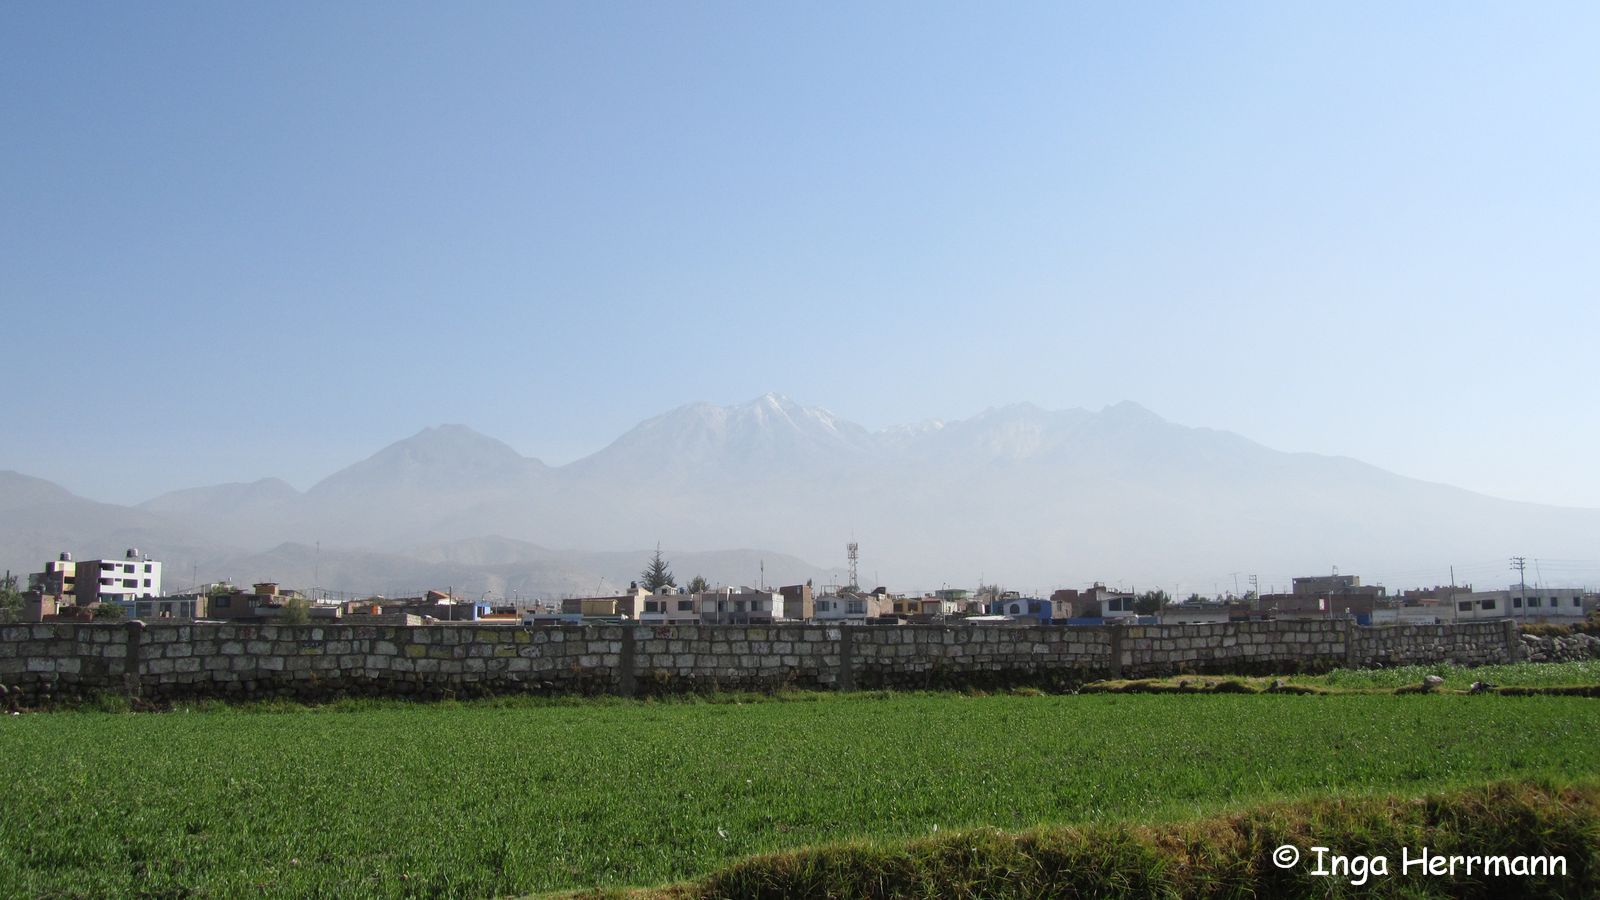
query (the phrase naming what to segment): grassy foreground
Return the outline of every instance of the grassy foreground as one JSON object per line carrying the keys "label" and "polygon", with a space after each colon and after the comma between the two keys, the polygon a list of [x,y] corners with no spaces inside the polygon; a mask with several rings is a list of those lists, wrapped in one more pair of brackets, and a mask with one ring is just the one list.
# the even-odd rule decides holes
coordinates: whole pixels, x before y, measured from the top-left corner
{"label": "grassy foreground", "polygon": [[1547,663],[1523,663],[1469,667],[1446,664],[1357,670],[1341,669],[1319,676],[1297,676],[1291,681],[1345,689],[1387,689],[1419,684],[1426,675],[1437,675],[1444,679],[1444,689],[1467,689],[1473,682],[1482,681],[1505,687],[1550,687],[1600,684],[1600,658],[1591,660]]}
{"label": "grassy foreground", "polygon": [[986,825],[1012,830],[1049,824],[1160,823],[1268,800],[1420,792],[1511,777],[1572,783],[1600,776],[1600,702],[1569,697],[1189,695],[987,696],[931,695],[811,695],[764,703],[518,702],[425,705],[367,704],[279,713],[233,709],[154,714],[58,713],[0,717],[0,873],[0,893],[23,895],[222,894],[494,895],[589,887],[663,884],[703,876],[752,854],[864,839],[900,840]]}
{"label": "grassy foreground", "polygon": [[[891,844],[855,843],[762,856],[739,862],[699,881],[633,894],[636,900],[687,900],[691,898],[934,897],[1030,898],[1035,897],[1355,897],[1359,896],[1576,898],[1600,895],[1600,782],[1556,788],[1542,783],[1501,783],[1421,798],[1373,797],[1266,805],[1237,814],[1158,826],[1113,825],[1055,826],[1014,833],[985,829]],[[1507,860],[1511,875],[1478,863],[1473,874],[1448,877],[1407,861],[1427,853],[1448,858],[1490,855],[1560,858],[1560,865],[1530,863],[1520,872]],[[1297,849],[1300,859],[1285,869],[1274,861],[1274,852],[1285,845]],[[1315,845],[1346,858],[1344,865],[1315,855]]]}
{"label": "grassy foreground", "polygon": [[1469,667],[1445,663],[1425,666],[1409,666],[1380,669],[1338,669],[1318,675],[1262,676],[1175,675],[1157,678],[1104,680],[1085,685],[1081,690],[1086,693],[1192,693],[1211,692],[1234,693],[1405,693],[1418,691],[1429,674],[1442,678],[1439,692],[1467,692],[1477,681],[1490,685],[1489,691],[1513,695],[1540,693],[1576,696],[1600,696],[1600,659],[1551,663],[1522,663]]}

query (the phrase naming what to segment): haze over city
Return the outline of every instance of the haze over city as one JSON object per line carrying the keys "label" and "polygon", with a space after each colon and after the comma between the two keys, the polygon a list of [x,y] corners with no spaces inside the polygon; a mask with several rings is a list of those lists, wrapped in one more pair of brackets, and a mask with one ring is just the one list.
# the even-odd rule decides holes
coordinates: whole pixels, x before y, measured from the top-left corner
{"label": "haze over city", "polygon": [[9,140],[0,149],[0,274],[13,362],[0,394],[13,429],[0,465],[105,502],[134,505],[175,489],[279,476],[300,490],[422,427],[458,421],[553,466],[590,456],[642,420],[696,400],[733,406],[774,390],[872,430],[1029,403],[1050,411],[1134,402],[1177,424],[1232,431],[1273,449],[1352,457],[1403,475],[1508,499],[1600,508],[1592,353],[1597,328],[1595,122],[1595,9],[1585,4],[1303,8],[1258,4],[1181,8],[933,5],[787,9],[714,4],[612,11],[580,6],[501,7],[482,17],[430,5],[147,10],[50,4],[0,10]]}

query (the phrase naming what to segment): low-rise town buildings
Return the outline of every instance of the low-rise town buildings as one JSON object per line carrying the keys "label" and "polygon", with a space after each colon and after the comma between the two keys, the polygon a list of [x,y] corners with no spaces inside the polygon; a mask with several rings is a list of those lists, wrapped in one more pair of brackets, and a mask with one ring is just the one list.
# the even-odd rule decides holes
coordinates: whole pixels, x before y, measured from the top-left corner
{"label": "low-rise town buildings", "polygon": [[54,560],[47,562],[41,572],[29,575],[29,590],[56,599],[57,605],[91,606],[98,603],[117,603],[129,614],[134,613],[136,600],[162,596],[162,564],[141,553],[137,548],[129,548],[122,559],[95,559],[74,561],[71,553],[63,552]]}

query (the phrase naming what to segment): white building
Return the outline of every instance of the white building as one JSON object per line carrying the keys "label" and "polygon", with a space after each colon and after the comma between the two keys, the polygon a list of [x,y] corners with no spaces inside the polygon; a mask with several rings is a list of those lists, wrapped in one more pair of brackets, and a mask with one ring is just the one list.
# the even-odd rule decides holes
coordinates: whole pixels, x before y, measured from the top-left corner
{"label": "white building", "polygon": [[[1455,621],[1467,621],[1479,618],[1495,618],[1504,617],[1491,614],[1469,616],[1464,612],[1456,619],[1452,604],[1441,604],[1414,606],[1380,607],[1373,610],[1371,614],[1371,624],[1376,625],[1427,625],[1448,624]],[[1466,594],[1455,595],[1458,600],[1465,600]]]}
{"label": "white building", "polygon": [[1514,585],[1502,591],[1475,592],[1454,597],[1453,609],[1441,608],[1440,617],[1443,622],[1512,617],[1519,622],[1557,624],[1575,622],[1585,618],[1584,591],[1580,588],[1557,588]]}
{"label": "white building", "polygon": [[869,619],[881,615],[884,601],[880,595],[869,595],[846,591],[841,593],[828,592],[814,598],[813,618],[815,622],[824,623],[864,624]]}
{"label": "white building", "polygon": [[[78,578],[79,604],[86,604],[95,601],[120,603],[131,614],[135,612],[136,600],[162,596],[161,563],[140,554],[137,549],[129,549],[122,560],[89,560],[78,564]],[[95,596],[85,596],[91,590]]]}
{"label": "white building", "polygon": [[74,595],[78,605],[87,605],[97,602],[110,602],[120,604],[130,616],[136,613],[136,601],[162,596],[161,563],[141,554],[136,548],[129,548],[122,559],[95,559],[74,562],[70,553],[62,553],[57,560],[46,563],[45,570],[30,576],[30,587],[52,596]]}
{"label": "white building", "polygon": [[784,602],[781,593],[741,587],[739,589],[727,588],[704,592],[698,595],[699,623],[704,624],[755,624],[776,622],[783,618]]}
{"label": "white building", "polygon": [[660,587],[642,601],[639,617],[640,624],[668,625],[695,624],[700,621],[699,609],[702,595],[689,593],[682,588],[668,587]]}
{"label": "white building", "polygon": [[1100,612],[1100,617],[1109,620],[1136,616],[1135,604],[1137,598],[1131,593],[1105,592],[1099,596]]}

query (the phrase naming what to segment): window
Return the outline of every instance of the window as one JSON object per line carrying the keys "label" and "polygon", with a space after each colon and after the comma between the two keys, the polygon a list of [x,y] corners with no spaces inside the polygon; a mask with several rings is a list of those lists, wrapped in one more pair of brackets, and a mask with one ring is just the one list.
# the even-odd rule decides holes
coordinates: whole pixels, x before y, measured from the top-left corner
{"label": "window", "polygon": [[148,563],[144,563],[144,573],[151,573],[153,570],[152,564]]}
{"label": "window", "polygon": [[1482,609],[1487,610],[1493,610],[1497,608],[1497,601],[1493,598],[1488,598],[1482,601]]}
{"label": "window", "polygon": [[1541,606],[1541,598],[1537,597],[1528,597],[1528,606],[1531,608],[1537,608]]}
{"label": "window", "polygon": [[1523,604],[1522,597],[1512,597],[1512,604],[1513,608],[1521,608]]}
{"label": "window", "polygon": [[224,609],[229,608],[231,599],[229,596],[224,595],[215,597],[213,605],[219,609]]}
{"label": "window", "polygon": [[151,579],[147,578],[143,580],[143,587],[147,588],[151,586]]}
{"label": "window", "polygon": [[101,578],[99,582],[101,586],[111,586],[113,583],[113,579],[109,578]]}
{"label": "window", "polygon": [[114,564],[107,562],[103,562],[99,564],[102,571],[114,571],[115,567]]}
{"label": "window", "polygon": [[677,603],[677,609],[681,612],[693,612],[693,601],[689,600],[679,600]]}
{"label": "window", "polygon": [[853,614],[865,614],[865,602],[861,600],[850,600],[848,603],[848,613]]}
{"label": "window", "polygon": [[746,610],[746,606],[745,601],[739,600],[735,602],[735,611],[739,612],[743,612]]}
{"label": "window", "polygon": [[134,573],[134,566],[131,564],[126,564],[123,571],[128,574]]}
{"label": "window", "polygon": [[1470,612],[1472,605],[1470,601],[1460,601],[1457,605],[1459,612]]}

